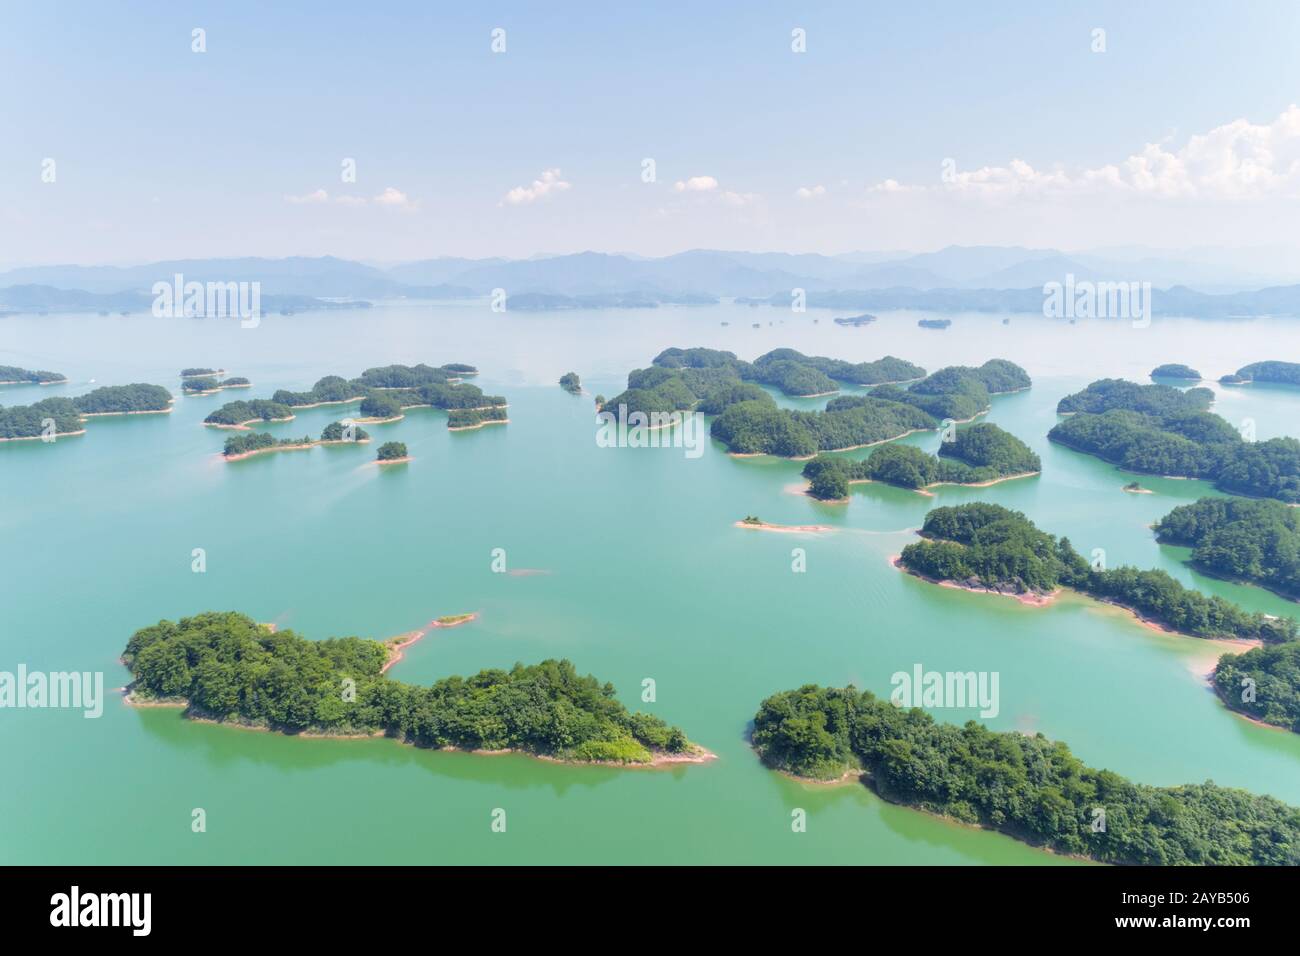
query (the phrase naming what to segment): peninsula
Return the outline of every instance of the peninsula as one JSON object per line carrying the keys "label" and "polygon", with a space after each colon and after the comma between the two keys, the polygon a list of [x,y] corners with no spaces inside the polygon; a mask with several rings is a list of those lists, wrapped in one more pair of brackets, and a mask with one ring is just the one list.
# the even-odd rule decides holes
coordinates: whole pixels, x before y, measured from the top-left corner
{"label": "peninsula", "polygon": [[1278,643],[1296,638],[1296,620],[1249,612],[1218,596],[1207,597],[1180,584],[1163,570],[1140,571],[1127,565],[1108,570],[1090,565],[1065,538],[1058,539],[1038,529],[1024,514],[996,505],[979,502],[952,507],[939,507],[927,513],[921,531],[923,541],[906,546],[896,561],[900,567],[927,580],[973,590],[993,591],[1032,600],[1047,598],[1066,587],[1102,601],[1124,607],[1150,625],[1201,638],[1221,638]]}
{"label": "peninsula", "polygon": [[[1002,833],[1053,852],[1117,864],[1162,865],[1281,865],[1292,863],[1293,847],[1300,842],[1300,810],[1270,797],[1208,783],[1160,788],[1134,783],[1113,772],[1088,767],[1061,742],[1009,731],[992,731],[972,720],[961,727],[938,721],[918,707],[906,709],[855,688],[825,688],[810,684],[765,699],[754,718],[753,745],[766,766],[795,776],[827,781],[856,776],[884,800]],[[1092,825],[1097,806],[1105,806],[1107,827],[1095,831]]]}

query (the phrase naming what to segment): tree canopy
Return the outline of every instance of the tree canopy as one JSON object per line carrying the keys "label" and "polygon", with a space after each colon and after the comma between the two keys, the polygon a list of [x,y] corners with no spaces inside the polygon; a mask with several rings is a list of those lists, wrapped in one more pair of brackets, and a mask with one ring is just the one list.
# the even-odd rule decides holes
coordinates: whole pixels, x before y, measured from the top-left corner
{"label": "tree canopy", "polygon": [[[1281,865],[1300,861],[1300,811],[1273,798],[1206,783],[1163,788],[1136,784],[1114,772],[1087,767],[1064,743],[1013,732],[995,732],[972,720],[962,726],[939,722],[919,708],[905,709],[852,687],[840,689],[808,685],[764,699],[754,719],[753,742],[764,763],[776,769],[817,779],[833,779],[850,770],[862,770],[869,785],[886,800],[1000,831],[1028,843],[1105,862],[1154,865]],[[1104,809],[1105,829],[1093,831],[1096,808]]]}
{"label": "tree canopy", "polygon": [[1142,571],[1126,566],[1109,569],[1094,567],[1075,551],[1067,538],[1058,539],[1036,527],[1024,514],[988,503],[975,503],[934,509],[927,513],[921,532],[925,540],[904,547],[899,560],[904,567],[924,577],[1017,594],[1048,593],[1060,587],[1068,587],[1130,609],[1147,618],[1192,636],[1260,639],[1271,643],[1293,639],[1297,632],[1296,620],[1246,611],[1219,596],[1205,596],[1180,584],[1163,570]]}
{"label": "tree canopy", "polygon": [[470,677],[444,677],[428,688],[392,680],[381,673],[389,653],[381,642],[351,636],[311,642],[290,630],[269,631],[244,615],[232,612],[209,612],[140,629],[130,638],[122,659],[132,674],[132,693],[147,699],[182,699],[188,702],[187,715],[241,723],[288,733],[307,731],[341,734],[381,733],[424,747],[495,750],[510,749],[580,761],[648,762],[655,752],[682,753],[692,746],[680,730],[651,715],[629,712],[616,698],[613,686],[580,674],[568,660],[547,660],[534,665],[484,670]]}

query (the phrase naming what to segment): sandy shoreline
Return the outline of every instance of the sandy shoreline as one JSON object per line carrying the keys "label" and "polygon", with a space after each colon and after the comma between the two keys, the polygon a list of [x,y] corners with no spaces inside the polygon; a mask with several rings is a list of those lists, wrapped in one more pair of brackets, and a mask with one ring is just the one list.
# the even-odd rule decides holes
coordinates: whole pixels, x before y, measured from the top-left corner
{"label": "sandy shoreline", "polygon": [[279,445],[256,449],[245,452],[232,456],[222,455],[223,459],[228,462],[238,461],[262,454],[281,451],[306,450],[315,446],[319,442],[313,442],[304,444]]}
{"label": "sandy shoreline", "polygon": [[295,416],[291,415],[289,417],[283,418],[266,419],[254,418],[238,424],[230,424],[210,422],[204,421],[202,424],[206,427],[233,430],[251,430],[249,426],[255,423],[266,424],[287,422],[295,420]]}
{"label": "sandy shoreline", "polygon": [[381,675],[404,658],[403,650],[419,641],[432,629],[457,627],[477,619],[479,615],[476,611],[461,615],[450,615],[430,621],[423,629],[415,630],[384,643],[388,649],[389,657],[381,668]]}
{"label": "sandy shoreline", "polygon": [[456,431],[475,430],[490,425],[502,425],[511,423],[509,419],[498,419],[494,420],[487,420],[473,425],[459,426],[448,426],[448,431]]}
{"label": "sandy shoreline", "polygon": [[[42,440],[43,436],[39,435],[33,436],[19,436],[0,438],[0,442],[36,440]],[[85,428],[74,432],[61,432],[54,435],[54,439],[65,437],[84,435],[87,433]]]}
{"label": "sandy shoreline", "polygon": [[79,412],[81,418],[125,416],[126,415],[168,414],[173,411],[172,406],[164,409],[148,410],[120,411],[109,412],[89,413]]}
{"label": "sandy shoreline", "polygon": [[[498,750],[467,750],[453,746],[426,748],[438,752],[458,752],[481,756],[497,756],[517,753],[531,758],[574,767],[601,766],[623,769],[658,769],[680,765],[701,764],[717,759],[717,755],[698,745],[692,744],[693,750],[679,754],[651,751],[651,761],[643,763],[627,763],[612,761],[582,761],[509,748]],[[180,699],[154,700],[137,698],[129,686],[121,689],[123,702],[128,706],[145,709],[152,708],[170,708],[186,711],[190,705],[188,700]],[[311,739],[334,739],[339,740],[372,739],[390,736],[384,731],[345,733],[322,733],[306,730],[284,735]],[[249,731],[282,733],[269,726],[245,722],[221,720],[200,715],[186,714],[184,718],[196,722]],[[399,744],[417,746],[407,741],[393,737]]]}
{"label": "sandy shoreline", "polygon": [[763,522],[747,522],[743,520],[739,520],[733,523],[734,527],[783,533],[813,533],[828,532],[836,530],[833,526],[817,525],[788,526]]}
{"label": "sandy shoreline", "polygon": [[380,460],[378,459],[373,463],[380,466],[407,463],[413,460],[413,456],[408,456],[401,457],[399,458],[386,459]]}

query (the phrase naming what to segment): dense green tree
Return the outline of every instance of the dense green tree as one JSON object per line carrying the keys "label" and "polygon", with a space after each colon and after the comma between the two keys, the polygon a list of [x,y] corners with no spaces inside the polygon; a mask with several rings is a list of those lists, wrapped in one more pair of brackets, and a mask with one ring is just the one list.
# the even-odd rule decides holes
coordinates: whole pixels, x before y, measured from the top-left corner
{"label": "dense green tree", "polygon": [[81,414],[115,414],[145,411],[162,411],[168,409],[172,401],[172,395],[167,389],[160,386],[140,383],[120,386],[103,386],[72,400]]}
{"label": "dense green tree", "polygon": [[[961,727],[939,722],[919,708],[904,709],[864,691],[806,686],[765,699],[754,718],[753,743],[767,766],[816,779],[833,779],[849,771],[862,771],[866,783],[887,800],[1000,831],[1018,839],[1063,853],[1114,863],[1157,865],[1272,865],[1300,863],[1300,811],[1273,798],[1208,783],[1159,788],[1136,784],[1112,772],[1085,766],[1063,743],[1015,732],[995,732],[972,720]],[[1092,826],[1095,807],[1106,810],[1106,828],[1094,833]]]}
{"label": "dense green tree", "polygon": [[693,748],[682,732],[651,715],[630,713],[616,700],[613,686],[577,674],[571,662],[552,660],[508,670],[485,670],[469,677],[446,677],[427,688],[399,682],[382,675],[388,651],[379,642],[352,637],[310,642],[287,629],[272,633],[242,614],[209,612],[175,622],[163,621],[134,633],[121,659],[132,673],[132,693],[144,699],[185,699],[188,715],[259,726],[288,733],[307,731],[342,734],[382,732],[410,743],[433,748],[512,749],[568,759],[645,763],[657,752],[682,753]]}
{"label": "dense green tree", "polygon": [[905,568],[928,578],[963,583],[1010,593],[1049,593],[1062,585],[1131,609],[1141,615],[1192,636],[1260,639],[1269,642],[1281,642],[1297,636],[1296,620],[1248,612],[1219,596],[1206,596],[1185,587],[1161,570],[1142,571],[1129,567],[1106,569],[1092,568],[1064,537],[1059,540],[1035,527],[1024,514],[986,503],[932,509],[927,515],[921,530],[924,540],[904,547],[899,560]]}

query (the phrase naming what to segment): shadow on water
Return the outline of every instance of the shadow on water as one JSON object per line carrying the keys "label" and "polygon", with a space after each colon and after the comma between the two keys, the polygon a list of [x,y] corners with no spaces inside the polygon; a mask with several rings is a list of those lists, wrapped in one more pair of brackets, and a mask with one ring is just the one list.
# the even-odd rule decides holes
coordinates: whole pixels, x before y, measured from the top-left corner
{"label": "shadow on water", "polygon": [[204,764],[220,770],[252,762],[286,773],[322,770],[351,763],[388,768],[416,767],[447,780],[500,786],[510,790],[548,789],[557,797],[575,789],[590,789],[612,782],[627,774],[655,775],[679,780],[687,772],[708,772],[709,765],[687,765],[665,768],[621,768],[598,765],[565,764],[518,753],[484,754],[436,750],[402,743],[394,738],[340,738],[308,737],[205,723],[186,719],[179,708],[130,708],[147,735],[173,749],[196,754]]}

